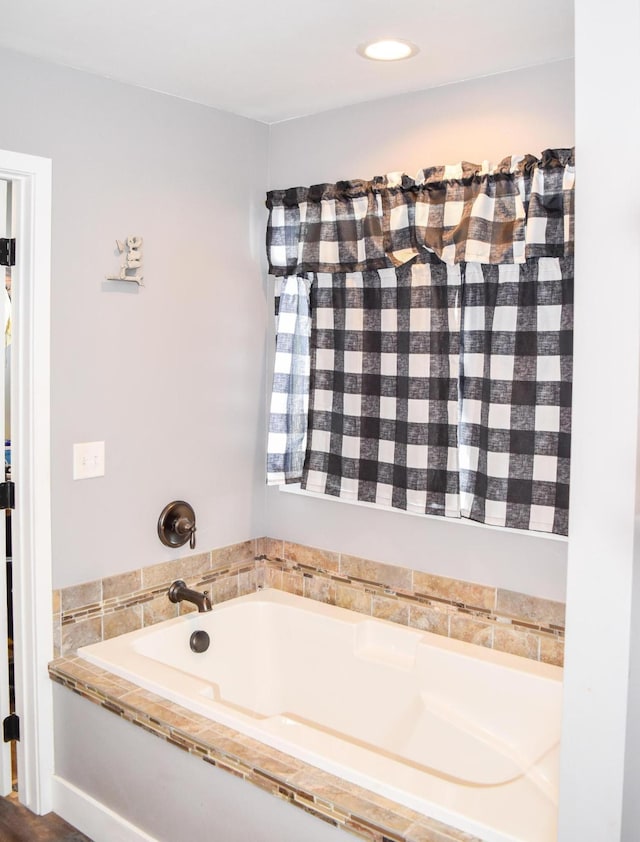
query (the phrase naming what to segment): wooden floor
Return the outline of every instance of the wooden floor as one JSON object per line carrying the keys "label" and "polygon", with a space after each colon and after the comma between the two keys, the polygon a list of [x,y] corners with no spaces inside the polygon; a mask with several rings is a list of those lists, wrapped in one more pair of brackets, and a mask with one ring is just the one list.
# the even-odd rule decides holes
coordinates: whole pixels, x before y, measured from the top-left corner
{"label": "wooden floor", "polygon": [[67,823],[61,818],[52,812],[44,816],[37,816],[18,803],[14,797],[0,798],[0,842],[92,842],[89,838]]}

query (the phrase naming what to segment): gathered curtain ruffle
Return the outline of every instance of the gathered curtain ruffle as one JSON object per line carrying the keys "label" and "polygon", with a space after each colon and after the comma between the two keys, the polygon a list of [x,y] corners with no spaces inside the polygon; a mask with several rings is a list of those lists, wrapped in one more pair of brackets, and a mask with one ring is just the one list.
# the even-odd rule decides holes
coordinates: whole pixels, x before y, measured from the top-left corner
{"label": "gathered curtain ruffle", "polygon": [[531,155],[505,157],[497,167],[468,163],[422,169],[415,179],[398,172],[367,181],[358,180],[271,191],[266,195],[268,208],[267,247],[270,274],[281,277],[310,273],[360,272],[401,266],[428,251],[450,266],[464,261],[491,264],[523,263],[535,257],[572,257],[574,240],[574,189],[575,171],[573,149],[547,149],[539,159]]}

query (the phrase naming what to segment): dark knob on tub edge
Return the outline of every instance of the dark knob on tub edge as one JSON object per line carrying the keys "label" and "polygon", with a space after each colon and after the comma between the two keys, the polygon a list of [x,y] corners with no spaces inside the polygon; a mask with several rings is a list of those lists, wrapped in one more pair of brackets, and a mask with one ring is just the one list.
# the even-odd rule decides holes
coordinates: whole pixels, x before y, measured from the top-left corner
{"label": "dark knob on tub edge", "polygon": [[210,638],[208,633],[203,630],[197,630],[192,633],[190,639],[190,647],[193,652],[202,653],[208,649],[210,644]]}

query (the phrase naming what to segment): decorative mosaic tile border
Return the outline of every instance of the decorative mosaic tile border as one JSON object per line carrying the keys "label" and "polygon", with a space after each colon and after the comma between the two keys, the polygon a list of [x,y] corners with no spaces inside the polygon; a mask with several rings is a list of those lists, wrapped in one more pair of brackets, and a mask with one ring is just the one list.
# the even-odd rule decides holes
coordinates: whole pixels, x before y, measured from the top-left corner
{"label": "decorative mosaic tile border", "polygon": [[216,603],[255,591],[263,582],[262,561],[256,561],[257,551],[256,539],[240,543],[173,561],[165,562],[110,577],[72,586],[53,592],[53,621],[54,657],[73,653],[77,648],[160,622],[196,608],[188,603],[172,604],[167,597],[167,590],[174,580],[183,579],[189,587],[209,591],[212,601]]}
{"label": "decorative mosaic tile border", "polygon": [[79,647],[146,626],[194,609],[194,605],[170,603],[166,594],[170,583],[179,577],[196,589],[209,591],[214,604],[268,586],[413,627],[562,667],[564,650],[564,604],[498,588],[481,585],[271,538],[258,538],[185,558],[54,591],[54,656],[70,654]]}
{"label": "decorative mosaic tile border", "polygon": [[53,680],[130,722],[213,765],[250,783],[326,822],[371,842],[480,842],[480,840],[325,772],[188,710],[78,658],[64,657],[50,663],[49,672]]}
{"label": "decorative mosaic tile border", "polygon": [[416,570],[264,537],[257,542],[258,558],[264,562],[264,586],[273,587],[384,619],[475,644],[559,666],[563,665],[565,609],[564,603],[538,598],[507,590],[434,575]]}

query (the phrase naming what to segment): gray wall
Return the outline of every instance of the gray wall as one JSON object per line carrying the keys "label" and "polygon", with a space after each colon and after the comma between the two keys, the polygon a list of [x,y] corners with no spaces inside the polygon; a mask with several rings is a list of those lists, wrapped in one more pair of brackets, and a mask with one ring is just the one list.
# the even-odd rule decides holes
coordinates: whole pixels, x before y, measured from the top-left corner
{"label": "gray wall", "polygon": [[[403,170],[413,175],[424,166],[467,160],[499,160],[513,153],[539,154],[544,148],[570,146],[574,143],[574,86],[572,61],[561,62],[359,105],[271,126],[269,145],[270,188],[277,188],[354,178],[368,178],[394,170]],[[566,569],[566,544],[558,541],[382,511],[291,495],[269,488],[267,498],[269,533],[304,543],[551,598],[564,600]]]}
{"label": "gray wall", "polygon": [[[185,497],[197,508],[199,548],[206,549],[266,533],[306,543],[552,598],[564,597],[566,547],[562,542],[288,495],[264,487],[265,358],[273,345],[264,335],[272,327],[264,274],[264,189],[271,187],[375,175],[400,168],[412,173],[427,164],[489,159],[573,143],[573,79],[571,62],[562,62],[338,110],[268,127],[250,120],[0,50],[0,74],[13,82],[5,91],[5,111],[15,117],[0,124],[0,147],[52,158],[54,176],[52,282],[52,464],[54,587],[61,587],[187,554],[163,548],[155,534],[156,519],[164,503]],[[131,233],[145,237],[145,288],[108,284],[102,278],[119,266],[113,242]],[[72,480],[72,443],[93,440],[106,441],[106,477],[84,481]]]}
{"label": "gray wall", "polygon": [[[264,534],[263,426],[265,325],[267,320],[263,264],[264,195],[267,167],[267,127],[251,120],[0,50],[0,77],[5,81],[0,148],[53,159],[52,336],[52,447],[53,585],[57,588],[153,563],[190,552],[164,549],[156,535],[156,520],[163,506],[175,497],[189,500],[197,510],[199,547],[207,549]],[[104,277],[120,266],[114,243],[130,234],[143,235],[145,288],[104,283]],[[106,441],[106,477],[80,481],[72,480],[72,443],[95,440]]]}

